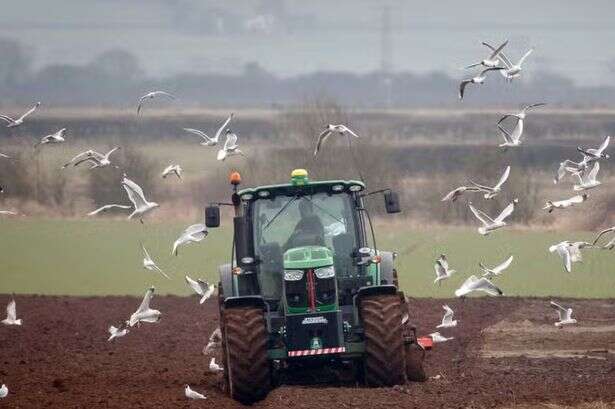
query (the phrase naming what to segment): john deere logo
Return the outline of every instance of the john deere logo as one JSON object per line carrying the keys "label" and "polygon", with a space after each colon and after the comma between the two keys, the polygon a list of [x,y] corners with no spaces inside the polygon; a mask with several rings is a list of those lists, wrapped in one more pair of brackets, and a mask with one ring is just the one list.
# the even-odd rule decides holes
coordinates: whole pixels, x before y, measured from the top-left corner
{"label": "john deere logo", "polygon": [[316,316],[318,317],[307,317],[302,320],[302,324],[304,325],[315,324],[326,324],[329,322],[328,321],[325,317],[321,316]]}

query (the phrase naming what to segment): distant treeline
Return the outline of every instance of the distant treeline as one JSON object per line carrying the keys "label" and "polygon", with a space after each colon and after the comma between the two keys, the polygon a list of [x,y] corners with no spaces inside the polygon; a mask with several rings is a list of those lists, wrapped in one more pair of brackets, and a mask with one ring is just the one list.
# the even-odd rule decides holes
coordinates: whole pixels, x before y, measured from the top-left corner
{"label": "distant treeline", "polygon": [[277,77],[261,68],[257,63],[246,63],[240,75],[211,74],[211,67],[207,67],[208,73],[187,73],[164,78],[149,78],[137,58],[129,52],[118,50],[104,52],[86,65],[48,65],[37,71],[32,68],[32,56],[26,48],[14,40],[0,39],[0,106],[29,103],[37,99],[59,106],[99,107],[124,106],[133,102],[139,95],[154,89],[162,89],[178,94],[183,104],[212,107],[271,107],[295,105],[307,97],[326,94],[348,107],[396,107],[400,108],[425,107],[508,106],[525,102],[547,101],[553,106],[580,107],[615,105],[615,88],[578,86],[569,79],[550,72],[524,72],[524,77],[509,85],[496,73],[489,77],[484,85],[472,87],[463,102],[457,101],[458,80],[463,76],[471,76],[473,72],[460,73],[460,78],[452,78],[442,73],[417,74],[410,72],[356,74],[347,72],[318,72],[286,78]]}

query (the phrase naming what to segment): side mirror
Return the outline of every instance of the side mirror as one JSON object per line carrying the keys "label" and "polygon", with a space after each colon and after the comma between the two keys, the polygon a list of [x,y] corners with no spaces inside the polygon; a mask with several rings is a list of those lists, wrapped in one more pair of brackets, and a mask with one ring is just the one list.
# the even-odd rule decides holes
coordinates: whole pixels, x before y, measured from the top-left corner
{"label": "side mirror", "polygon": [[215,228],[220,226],[220,209],[218,205],[214,205],[206,207],[205,212],[205,225],[209,228]]}
{"label": "side mirror", "polygon": [[399,197],[397,193],[392,191],[388,191],[384,193],[384,195],[386,212],[389,214],[400,213],[401,211],[399,200]]}

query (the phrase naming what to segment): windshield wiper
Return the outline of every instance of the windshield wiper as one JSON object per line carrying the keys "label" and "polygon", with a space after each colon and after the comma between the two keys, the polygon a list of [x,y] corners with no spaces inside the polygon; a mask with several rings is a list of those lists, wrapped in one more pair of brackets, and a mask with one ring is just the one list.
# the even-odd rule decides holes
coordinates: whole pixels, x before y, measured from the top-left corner
{"label": "windshield wiper", "polygon": [[338,218],[332,214],[327,210],[316,203],[310,198],[306,196],[304,198],[310,201],[313,205],[324,213],[338,222],[344,224],[343,220],[340,218]]}
{"label": "windshield wiper", "polygon": [[288,200],[282,207],[274,216],[265,226],[263,229],[263,231],[267,230],[276,219],[280,216],[283,211],[287,209],[290,204],[297,200],[299,196],[295,196]]}

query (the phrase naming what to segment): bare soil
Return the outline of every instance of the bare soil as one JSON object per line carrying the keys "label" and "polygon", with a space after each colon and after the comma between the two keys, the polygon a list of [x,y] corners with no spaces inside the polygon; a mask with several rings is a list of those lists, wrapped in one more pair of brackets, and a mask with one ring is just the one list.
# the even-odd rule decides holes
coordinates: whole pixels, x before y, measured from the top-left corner
{"label": "bare soil", "polygon": [[[417,383],[391,388],[372,389],[358,386],[317,385],[281,386],[272,391],[266,399],[253,407],[266,408],[391,408],[468,408],[528,406],[540,404],[575,406],[585,402],[615,402],[615,300],[557,300],[574,307],[579,325],[559,330],[554,327],[555,313],[544,299],[498,298],[479,298],[462,300],[415,299],[410,301],[411,317],[422,335],[433,332],[441,318],[443,302],[455,309],[459,326],[441,333],[456,339],[436,346],[427,355],[425,365],[430,379],[424,383]],[[155,297],[151,306],[163,312],[162,320],[155,324],[144,324],[116,342],[107,343],[107,327],[125,320],[137,307],[140,300],[130,297],[81,298],[70,297],[16,296],[18,316],[24,319],[23,327],[0,326],[0,384],[5,383],[10,389],[9,397],[0,400],[0,408],[139,408],[202,407],[228,408],[240,406],[220,390],[220,376],[207,371],[209,359],[201,352],[208,336],[218,325],[217,307],[213,300],[199,306],[196,298]],[[206,401],[188,401],[183,394],[184,383],[209,397]],[[6,305],[10,297],[0,294],[0,305]]]}

